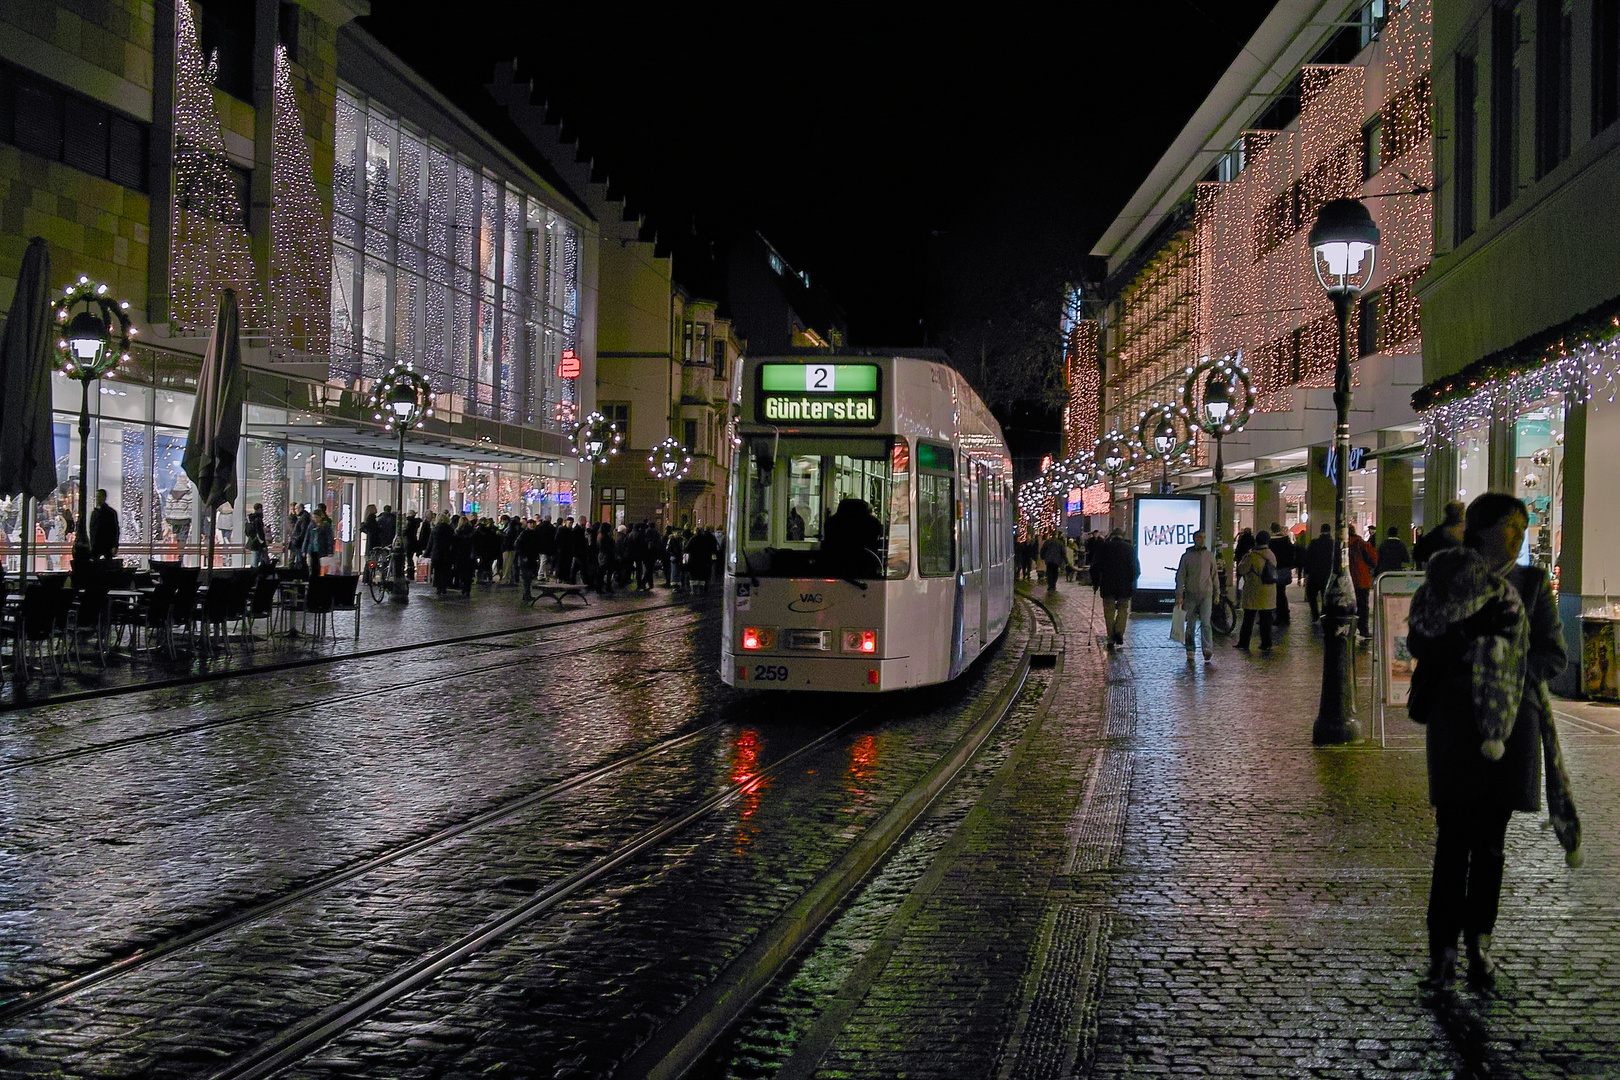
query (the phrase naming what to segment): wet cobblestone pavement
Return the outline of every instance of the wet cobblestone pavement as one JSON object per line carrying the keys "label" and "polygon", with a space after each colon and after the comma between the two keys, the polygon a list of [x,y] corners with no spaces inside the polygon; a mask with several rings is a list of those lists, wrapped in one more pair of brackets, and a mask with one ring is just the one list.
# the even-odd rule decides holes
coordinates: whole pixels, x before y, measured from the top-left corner
{"label": "wet cobblestone pavement", "polygon": [[[680,606],[484,640],[0,714],[0,1075],[389,1077],[646,1075],[640,1048],[687,1021],[683,1007],[727,982],[953,753],[989,734],[901,841],[688,1075],[751,1077],[1379,1076],[1460,1077],[1620,1076],[1620,891],[1613,827],[1620,805],[1620,710],[1559,702],[1567,753],[1586,827],[1588,866],[1572,871],[1538,820],[1515,816],[1497,950],[1503,976],[1496,996],[1418,994],[1432,825],[1424,788],[1421,729],[1392,718],[1386,739],[1328,751],[1310,748],[1321,648],[1300,620],[1271,657],[1221,651],[1218,671],[1188,668],[1163,619],[1133,619],[1128,648],[1111,658],[1093,642],[1090,593],[1071,585],[1019,617],[1007,642],[955,686],[895,697],[793,699],[727,691],[713,673],[718,618]],[[984,727],[1027,651],[1057,659],[1034,668],[1003,721]]]}

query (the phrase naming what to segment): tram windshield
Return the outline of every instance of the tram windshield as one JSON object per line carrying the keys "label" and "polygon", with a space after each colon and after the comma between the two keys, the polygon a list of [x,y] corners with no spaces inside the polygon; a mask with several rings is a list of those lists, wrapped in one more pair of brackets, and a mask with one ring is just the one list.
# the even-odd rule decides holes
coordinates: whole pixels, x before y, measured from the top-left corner
{"label": "tram windshield", "polygon": [[731,547],[734,572],[762,577],[905,578],[910,571],[910,453],[904,437],[771,436],[747,437],[739,455]]}

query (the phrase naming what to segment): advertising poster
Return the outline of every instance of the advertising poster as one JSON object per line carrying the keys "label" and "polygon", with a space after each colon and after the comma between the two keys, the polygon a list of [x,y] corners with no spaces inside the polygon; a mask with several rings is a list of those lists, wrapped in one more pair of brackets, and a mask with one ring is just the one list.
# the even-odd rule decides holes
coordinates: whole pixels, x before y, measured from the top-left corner
{"label": "advertising poster", "polygon": [[1415,663],[1407,647],[1408,621],[1412,599],[1411,593],[1381,594],[1383,608],[1383,656],[1387,658],[1385,700],[1388,705],[1405,707],[1408,702],[1412,675]]}
{"label": "advertising poster", "polygon": [[1141,573],[1137,584],[1139,590],[1174,591],[1177,568],[1184,551],[1192,546],[1194,533],[1203,528],[1204,499],[1196,496],[1163,496],[1146,495],[1137,497],[1135,542]]}

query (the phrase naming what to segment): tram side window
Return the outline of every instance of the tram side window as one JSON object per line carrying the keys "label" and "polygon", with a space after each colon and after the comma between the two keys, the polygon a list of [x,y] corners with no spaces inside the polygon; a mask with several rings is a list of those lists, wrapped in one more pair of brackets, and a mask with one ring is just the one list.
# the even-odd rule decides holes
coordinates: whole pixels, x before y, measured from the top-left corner
{"label": "tram side window", "polygon": [[766,543],[770,541],[770,536],[774,470],[770,466],[768,455],[768,444],[756,444],[748,460],[754,467],[747,469],[746,504],[744,511],[747,524],[747,542],[752,543]]}
{"label": "tram side window", "polygon": [[918,473],[918,557],[919,571],[922,576],[949,576],[955,571],[954,541],[954,456],[949,448],[919,442],[917,449]]}

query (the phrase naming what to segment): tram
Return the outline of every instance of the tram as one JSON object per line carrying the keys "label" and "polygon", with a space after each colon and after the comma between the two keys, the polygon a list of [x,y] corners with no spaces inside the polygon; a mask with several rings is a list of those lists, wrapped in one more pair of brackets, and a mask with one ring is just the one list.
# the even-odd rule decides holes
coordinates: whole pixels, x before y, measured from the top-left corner
{"label": "tram", "polygon": [[747,358],[739,382],[741,404],[724,576],[722,678],[730,685],[757,689],[880,692],[943,682],[956,678],[1007,629],[1014,591],[1012,467],[1000,426],[959,373],[942,363],[917,356],[817,354]]}

